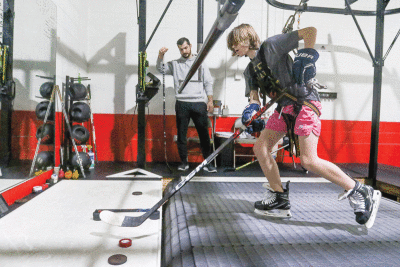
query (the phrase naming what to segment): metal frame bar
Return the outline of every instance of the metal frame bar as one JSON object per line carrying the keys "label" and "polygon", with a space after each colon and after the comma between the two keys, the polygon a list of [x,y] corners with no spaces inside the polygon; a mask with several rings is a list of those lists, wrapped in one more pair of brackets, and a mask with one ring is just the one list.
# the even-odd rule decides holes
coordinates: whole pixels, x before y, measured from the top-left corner
{"label": "metal frame bar", "polygon": [[166,7],[157,24],[145,46],[144,50],[145,52],[152,39],[159,26],[161,23],[161,22],[173,0],[170,0]]}
{"label": "metal frame bar", "polygon": [[[148,101],[147,97],[144,94],[144,89],[142,83],[145,77],[141,77],[139,73],[138,78],[137,92],[136,96],[137,98],[138,112],[138,125],[137,158],[137,163],[139,168],[145,168],[146,162],[145,130],[146,124],[145,108]],[[138,65],[140,70],[142,64],[147,64],[144,62],[142,62],[143,57],[142,56],[145,52],[153,37],[172,2],[172,0],[169,1],[165,9],[152,33],[149,39],[146,44],[146,7],[147,5],[146,0],[139,0],[139,6],[138,8],[139,12],[138,16],[139,32],[139,39],[138,43],[139,49],[139,54]],[[147,75],[143,72],[143,76]]]}
{"label": "metal frame bar", "polygon": [[[139,168],[145,168],[146,161],[145,140],[145,134],[146,120],[145,113],[146,97],[140,94],[144,94],[144,88],[141,88],[141,78],[139,73],[138,78],[137,98],[138,110],[138,130],[137,163]],[[139,24],[139,38],[138,42],[139,50],[140,55],[138,61],[139,70],[141,67],[141,53],[145,53],[146,43],[146,0],[139,0],[139,16],[138,20]]]}
{"label": "metal frame bar", "polygon": [[[334,8],[318,7],[308,6],[308,4],[304,6],[293,5],[282,3],[278,1],[274,0],[266,0],[268,4],[269,4],[277,8],[288,10],[291,10],[305,12],[312,12],[321,13],[338,14],[349,15],[349,10],[345,8],[343,9]],[[354,14],[358,16],[376,16],[378,12],[376,11],[371,11],[353,10]],[[400,13],[400,8],[396,8],[398,9],[393,9],[385,11],[384,10],[384,15],[387,15]],[[388,0],[384,2],[388,2],[390,0]]]}
{"label": "metal frame bar", "polygon": [[373,55],[366,39],[358,22],[352,9],[351,8],[348,0],[345,0],[345,3],[353,19],[360,34],[363,40],[364,44],[365,44],[370,56],[375,66],[377,63],[377,62]]}
{"label": "metal frame bar", "polygon": [[[10,95],[8,91],[13,89],[5,87],[0,89],[5,91],[5,94],[0,96],[1,106],[0,125],[0,167],[7,167],[11,158],[11,128],[13,105],[13,99],[15,96],[15,92]],[[4,45],[8,46],[8,54],[6,66],[6,83],[9,81],[13,81],[13,52],[14,30],[14,0],[3,0],[3,39],[2,41]]]}
{"label": "metal frame bar", "polygon": [[383,54],[384,21],[384,11],[386,4],[385,0],[377,0],[377,8],[375,42],[375,59],[378,64],[374,64],[374,72],[373,95],[372,113],[371,130],[370,154],[369,167],[368,178],[372,179],[372,183],[375,188],[376,186],[377,171],[378,159],[379,130],[380,122],[381,93],[382,83],[382,71],[384,63],[382,58]]}

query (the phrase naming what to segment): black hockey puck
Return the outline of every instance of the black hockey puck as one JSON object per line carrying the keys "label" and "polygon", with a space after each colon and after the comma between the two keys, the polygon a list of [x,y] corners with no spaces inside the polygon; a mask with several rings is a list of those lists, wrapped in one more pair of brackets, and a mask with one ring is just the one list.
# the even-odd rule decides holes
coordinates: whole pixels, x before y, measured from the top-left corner
{"label": "black hockey puck", "polygon": [[116,254],[114,255],[109,257],[108,259],[108,263],[111,265],[120,265],[125,263],[126,261],[127,263],[127,257],[125,255],[121,254]]}
{"label": "black hockey puck", "polygon": [[140,195],[144,194],[140,191],[136,191],[131,194],[133,195]]}

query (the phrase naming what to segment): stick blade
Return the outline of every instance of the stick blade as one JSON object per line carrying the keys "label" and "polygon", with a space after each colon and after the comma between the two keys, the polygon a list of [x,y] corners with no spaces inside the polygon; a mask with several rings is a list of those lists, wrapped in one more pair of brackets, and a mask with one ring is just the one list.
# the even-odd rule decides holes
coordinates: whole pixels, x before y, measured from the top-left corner
{"label": "stick blade", "polygon": [[102,221],[108,224],[116,226],[122,226],[123,221],[125,216],[109,211],[105,210],[101,212],[100,212],[99,216],[101,220]]}
{"label": "stick blade", "polygon": [[121,227],[136,227],[141,225],[145,220],[143,220],[143,215],[138,217],[127,216],[109,211],[105,210],[101,212],[99,216],[101,220],[102,221],[108,224]]}

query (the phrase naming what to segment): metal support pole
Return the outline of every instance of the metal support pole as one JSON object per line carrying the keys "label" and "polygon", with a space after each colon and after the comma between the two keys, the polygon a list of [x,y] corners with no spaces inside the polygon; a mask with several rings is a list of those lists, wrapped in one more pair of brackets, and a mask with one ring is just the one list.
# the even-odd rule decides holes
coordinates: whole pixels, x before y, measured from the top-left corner
{"label": "metal support pole", "polygon": [[14,24],[14,0],[3,0],[3,39],[2,41],[5,46],[8,46],[6,68],[6,79],[5,77],[6,84],[2,84],[0,100],[1,99],[0,131],[0,168],[8,166],[9,162],[11,158],[11,125],[13,106],[13,98],[14,96],[12,91],[11,86],[7,87],[7,82],[13,80],[13,46]]}
{"label": "metal support pole", "polygon": [[[143,94],[143,88],[141,88],[141,78],[139,73],[138,78],[139,80],[137,90],[138,119],[138,132],[137,155],[137,163],[139,168],[145,168],[146,157],[145,144],[145,129],[146,125],[145,110],[146,99]],[[139,53],[144,53],[146,44],[146,0],[140,0],[139,3]],[[142,63],[139,55],[138,65],[140,69]]]}
{"label": "metal support pole", "polygon": [[383,54],[384,21],[384,16],[385,6],[384,0],[377,0],[376,32],[375,47],[375,58],[374,71],[373,96],[372,122],[371,129],[371,143],[370,154],[369,169],[368,178],[372,180],[373,186],[376,186],[377,165],[378,159],[379,128],[380,120],[381,93],[382,81],[382,70],[384,63],[382,58]]}
{"label": "metal support pole", "polygon": [[[197,31],[197,53],[199,53],[202,47],[203,43],[203,38],[204,18],[204,0],[198,0],[198,12]],[[198,81],[201,81],[202,79],[202,73],[201,68],[199,68],[198,73]]]}
{"label": "metal support pole", "polygon": [[199,52],[202,46],[203,42],[203,37],[204,19],[204,0],[198,0],[198,13],[197,32],[197,44],[198,44],[197,48],[197,52]]}

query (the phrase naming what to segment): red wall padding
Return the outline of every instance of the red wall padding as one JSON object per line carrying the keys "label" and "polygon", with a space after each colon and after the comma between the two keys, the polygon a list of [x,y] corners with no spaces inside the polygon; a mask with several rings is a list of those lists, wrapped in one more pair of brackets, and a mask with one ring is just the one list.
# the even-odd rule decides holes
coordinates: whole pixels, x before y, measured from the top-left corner
{"label": "red wall padding", "polygon": [[19,185],[8,190],[2,193],[3,198],[4,198],[8,205],[12,205],[15,201],[24,197],[32,193],[33,188],[34,186],[38,186],[44,184],[49,179],[50,179],[53,172],[53,170],[50,170],[45,172],[38,176],[32,178]]}
{"label": "red wall padding", "polygon": [[[352,121],[322,120],[322,130],[318,148],[318,152],[320,157],[336,163],[369,163],[371,122],[363,121]],[[94,122],[96,133],[98,160],[103,161],[137,161],[137,115],[123,114],[94,114]],[[12,123],[12,153],[14,158],[25,159],[33,159],[37,141],[35,136],[37,128],[43,123],[36,119],[35,111],[14,111]],[[380,126],[379,147],[379,163],[400,167],[398,152],[400,147],[400,123],[386,122],[381,122]],[[164,161],[163,115],[146,115],[146,162],[160,162]],[[180,162],[176,145],[172,139],[177,132],[174,115],[166,115],[167,158],[169,162]],[[219,117],[216,124],[216,131],[230,132],[237,117]],[[190,156],[188,161],[199,162],[203,160],[201,156]],[[290,157],[285,157],[285,161],[290,162]]]}

